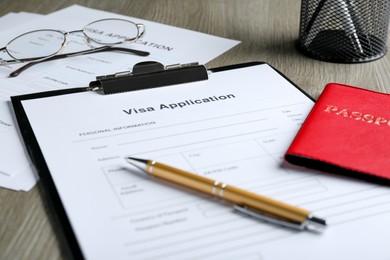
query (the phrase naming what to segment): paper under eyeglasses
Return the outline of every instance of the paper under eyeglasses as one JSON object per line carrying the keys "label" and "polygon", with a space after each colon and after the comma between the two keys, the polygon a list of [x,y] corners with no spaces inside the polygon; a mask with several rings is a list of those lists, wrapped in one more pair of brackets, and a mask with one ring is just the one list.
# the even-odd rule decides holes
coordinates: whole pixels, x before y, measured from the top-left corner
{"label": "paper under eyeglasses", "polygon": [[[13,39],[4,47],[0,48],[0,52],[8,54],[10,58],[0,58],[0,66],[26,62],[28,63],[11,73],[9,77],[15,77],[28,68],[36,64],[46,61],[92,53],[107,51],[116,51],[134,54],[141,56],[149,56],[148,52],[141,51],[122,47],[115,47],[115,45],[127,43],[132,43],[144,35],[145,31],[145,26],[125,19],[109,18],[95,21],[88,24],[82,29],[68,32],[64,32],[59,30],[45,29],[31,31],[20,35]],[[68,37],[72,34],[76,39],[71,41],[81,45],[86,45],[87,49],[71,52],[63,53],[69,41]],[[81,39],[84,41],[79,41]]]}

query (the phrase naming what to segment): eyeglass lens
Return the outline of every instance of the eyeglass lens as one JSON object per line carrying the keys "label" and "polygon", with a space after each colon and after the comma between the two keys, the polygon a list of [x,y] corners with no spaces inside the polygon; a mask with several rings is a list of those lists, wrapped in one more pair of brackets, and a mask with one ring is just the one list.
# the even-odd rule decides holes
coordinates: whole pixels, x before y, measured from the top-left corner
{"label": "eyeglass lens", "polygon": [[11,57],[18,60],[23,59],[27,59],[44,57],[53,55],[58,52],[61,48],[65,41],[65,35],[59,31],[51,30],[38,30],[23,34],[8,43],[7,47],[7,51]]}
{"label": "eyeglass lens", "polygon": [[104,45],[112,45],[134,40],[135,38],[139,36],[139,32],[138,28],[136,24],[130,21],[119,19],[106,19],[93,22],[84,27],[83,31],[86,36],[91,39],[97,43]]}

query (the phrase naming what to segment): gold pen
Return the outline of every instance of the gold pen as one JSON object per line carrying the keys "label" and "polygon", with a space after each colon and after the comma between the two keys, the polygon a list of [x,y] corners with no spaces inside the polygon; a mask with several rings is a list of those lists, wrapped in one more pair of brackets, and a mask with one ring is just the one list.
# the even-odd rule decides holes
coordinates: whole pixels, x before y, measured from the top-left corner
{"label": "gold pen", "polygon": [[151,160],[147,160],[130,157],[125,157],[127,162],[152,176],[204,193],[208,194],[231,203],[235,204],[234,209],[253,217],[273,223],[300,230],[305,229],[319,231],[323,229],[326,225],[326,220],[313,216],[311,212],[279,201],[256,194],[224,183],[191,173]]}

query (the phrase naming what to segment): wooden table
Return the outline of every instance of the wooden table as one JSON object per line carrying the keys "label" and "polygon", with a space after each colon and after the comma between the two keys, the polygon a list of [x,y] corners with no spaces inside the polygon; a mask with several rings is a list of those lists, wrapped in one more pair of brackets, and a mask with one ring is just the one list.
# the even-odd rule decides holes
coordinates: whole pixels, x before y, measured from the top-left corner
{"label": "wooden table", "polygon": [[[327,82],[345,83],[383,92],[390,92],[390,56],[388,55],[379,60],[372,62],[352,65],[329,63],[315,60],[307,57],[298,52],[295,47],[295,42],[298,36],[300,9],[300,0],[195,0],[130,0],[101,1],[85,0],[58,1],[48,0],[0,0],[0,16],[10,12],[25,11],[46,14],[63,8],[73,4],[78,4],[94,8],[136,17],[238,40],[243,42],[226,53],[207,64],[208,67],[213,67],[251,61],[265,61],[277,68],[316,99]],[[29,192],[15,192],[0,188],[0,259],[66,259],[66,255],[56,234],[57,226],[53,223],[51,213],[42,194],[42,186],[39,184]]]}

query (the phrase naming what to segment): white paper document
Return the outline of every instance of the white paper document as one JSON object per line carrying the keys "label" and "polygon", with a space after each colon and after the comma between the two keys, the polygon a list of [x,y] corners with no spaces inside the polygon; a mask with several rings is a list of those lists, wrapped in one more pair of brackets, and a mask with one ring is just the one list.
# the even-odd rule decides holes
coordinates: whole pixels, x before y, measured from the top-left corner
{"label": "white paper document", "polygon": [[[0,120],[0,133],[2,144],[2,148],[0,148],[0,156],[7,159],[5,160],[1,160],[1,165],[5,168],[0,168],[0,187],[4,187],[9,189],[27,191],[31,189],[35,184],[37,180],[36,173],[35,175],[31,166],[25,166],[29,164],[28,159],[25,154],[21,141],[14,134],[10,134],[9,131],[14,131],[14,123],[10,112],[12,109],[8,103],[0,99],[1,105],[0,111],[4,112],[3,116]],[[0,27],[2,32],[33,21],[33,20],[43,16],[44,15],[25,12],[20,12],[16,13],[12,12],[0,17]]]}
{"label": "white paper document", "polygon": [[[0,163],[0,174],[14,176],[23,172],[31,175],[30,163],[25,155],[25,151],[20,141],[18,132],[9,109],[9,96],[73,87],[86,86],[98,76],[131,70],[135,63],[146,61],[158,61],[166,65],[178,63],[198,62],[202,64],[206,63],[239,43],[236,41],[148,21],[140,19],[74,5],[41,18],[35,19],[27,24],[13,27],[9,30],[1,32],[0,43],[1,47],[6,45],[8,41],[21,34],[32,30],[43,29],[54,29],[64,31],[70,31],[79,30],[92,21],[107,18],[121,18],[146,25],[145,36],[130,44],[123,44],[118,46],[150,52],[149,56],[143,57],[121,52],[104,52],[45,62],[35,65],[21,73],[18,77],[9,78],[9,74],[23,65],[14,65],[0,66],[0,100],[2,109],[0,111],[0,141],[3,145],[0,149],[0,158],[8,158]],[[80,42],[72,39],[68,41],[65,52],[79,50],[79,45],[87,46],[83,38]]]}
{"label": "white paper document", "polygon": [[0,17],[0,25],[1,31],[3,31],[19,25],[26,24],[24,23],[30,22],[34,19],[38,18],[44,15],[40,14],[39,14],[27,12],[17,12],[19,13],[13,12],[11,12],[7,14]]}
{"label": "white paper document", "polygon": [[[292,166],[285,163],[282,157],[313,105],[311,100],[267,64],[211,73],[209,80],[172,86],[105,96],[97,93],[83,92],[22,101],[24,107],[82,252],[87,259],[325,259],[389,259],[390,226],[386,224],[390,218],[390,188]],[[124,161],[125,156],[151,159],[304,208],[327,220],[329,224],[323,233],[294,231],[247,217],[233,211],[232,206],[204,195],[143,175]]]}

